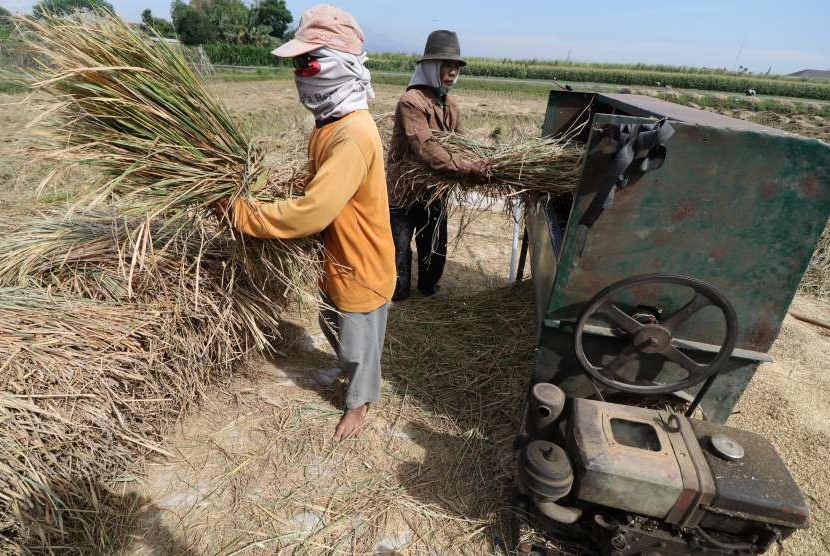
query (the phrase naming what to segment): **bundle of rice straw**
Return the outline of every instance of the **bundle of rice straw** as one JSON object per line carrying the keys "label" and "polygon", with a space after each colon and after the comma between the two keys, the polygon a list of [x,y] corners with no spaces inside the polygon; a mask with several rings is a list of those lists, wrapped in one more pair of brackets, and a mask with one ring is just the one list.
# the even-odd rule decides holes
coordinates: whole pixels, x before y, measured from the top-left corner
{"label": "bundle of rice straw", "polygon": [[261,150],[241,133],[224,108],[213,100],[177,50],[163,41],[153,42],[109,13],[61,17],[49,15],[40,20],[15,19],[40,65],[25,78],[34,102],[48,103],[35,123],[46,138],[37,154],[56,161],[59,169],[76,164],[92,164],[107,178],[67,215],[47,214],[19,224],[0,241],[0,322],[0,381],[7,392],[0,400],[0,449],[4,450],[0,497],[0,549],[51,550],[54,546],[83,544],[94,551],[101,538],[99,509],[116,474],[135,466],[149,451],[159,451],[158,442],[167,425],[197,398],[204,385],[225,376],[253,349],[273,349],[280,315],[288,294],[316,297],[321,254],[318,240],[267,241],[243,239],[209,210],[218,199],[244,197],[266,200],[282,199],[301,193],[306,175],[299,168],[272,174],[263,166]]}
{"label": "bundle of rice straw", "polygon": [[46,130],[53,141],[49,156],[62,164],[92,163],[110,175],[90,202],[100,202],[114,197],[115,205],[139,214],[178,216],[189,209],[204,208],[225,197],[254,194],[265,186],[268,176],[262,165],[262,151],[244,137],[224,107],[209,97],[201,80],[175,47],[134,30],[114,15],[100,13],[93,16],[46,16],[42,19],[17,19],[40,66],[25,78],[25,84],[36,93],[46,93],[52,100],[43,115],[50,127]]}
{"label": "bundle of rice straw", "polygon": [[572,140],[579,129],[560,137],[543,137],[496,145],[483,143],[463,135],[452,133],[436,133],[439,143],[450,153],[468,161],[485,160],[489,161],[489,177],[485,180],[472,179],[467,181],[455,175],[430,170],[418,161],[406,160],[402,162],[400,176],[395,186],[405,206],[419,201],[429,203],[438,200],[459,204],[480,198],[487,200],[505,199],[508,203],[530,197],[554,197],[571,194],[578,185],[584,148]]}
{"label": "bundle of rice straw", "polygon": [[[194,220],[206,217],[210,209],[219,199],[245,197],[268,201],[288,198],[301,193],[305,174],[297,171],[288,176],[272,177],[264,165],[261,147],[245,137],[224,107],[209,96],[202,81],[188,64],[180,50],[164,41],[153,41],[112,14],[65,16],[47,15],[41,20],[16,18],[28,46],[40,64],[25,77],[24,84],[33,91],[32,101],[46,102],[41,117],[30,125],[39,126],[44,139],[37,154],[59,164],[41,187],[62,169],[77,164],[93,164],[109,177],[79,204],[90,208],[104,204],[118,208],[119,214],[165,219],[165,225],[179,231],[191,227]],[[309,266],[308,254],[316,248],[315,240],[272,241],[261,247],[271,259],[286,261],[294,258],[297,264],[285,263],[291,270],[280,277],[290,285],[298,282],[295,270]]]}
{"label": "bundle of rice straw", "polygon": [[65,221],[57,214],[49,214],[23,223],[0,242],[0,286],[39,287],[69,295],[112,302],[163,303],[193,327],[214,330],[209,336],[216,343],[216,329],[223,328],[236,339],[229,344],[232,350],[206,361],[230,361],[238,358],[251,348],[268,349],[275,336],[285,296],[285,284],[278,278],[282,271],[272,269],[270,260],[256,251],[256,247],[267,245],[264,241],[246,243],[244,250],[240,241],[218,232],[217,227],[204,222],[185,233],[175,234],[159,220],[149,224],[97,211],[84,211]]}

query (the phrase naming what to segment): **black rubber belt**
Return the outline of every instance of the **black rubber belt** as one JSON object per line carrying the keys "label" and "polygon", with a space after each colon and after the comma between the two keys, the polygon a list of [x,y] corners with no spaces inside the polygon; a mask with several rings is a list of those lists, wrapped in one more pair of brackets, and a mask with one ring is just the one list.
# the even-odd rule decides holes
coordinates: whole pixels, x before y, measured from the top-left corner
{"label": "black rubber belt", "polygon": [[590,205],[580,220],[580,227],[591,228],[603,211],[612,205],[615,189],[625,187],[645,173],[660,168],[665,161],[667,152],[664,143],[668,141],[674,133],[674,128],[664,119],[654,124],[623,124],[613,128],[613,135],[617,140],[617,150],[608,171],[604,176]]}

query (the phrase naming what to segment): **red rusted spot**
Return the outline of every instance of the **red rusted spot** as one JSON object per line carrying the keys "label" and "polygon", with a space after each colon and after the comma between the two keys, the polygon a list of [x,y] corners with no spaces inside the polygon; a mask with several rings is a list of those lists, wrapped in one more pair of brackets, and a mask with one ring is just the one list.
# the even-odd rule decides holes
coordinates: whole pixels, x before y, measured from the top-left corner
{"label": "red rusted spot", "polygon": [[653,301],[661,296],[664,290],[664,286],[660,284],[642,284],[632,288],[631,291],[634,298],[645,301],[644,303]]}
{"label": "red rusted spot", "polygon": [[710,258],[717,260],[723,259],[727,257],[730,253],[727,247],[723,245],[715,245],[709,252]]}
{"label": "red rusted spot", "polygon": [[603,288],[608,285],[606,281],[602,277],[595,275],[583,275],[579,277],[582,282],[583,288],[587,291],[592,292],[590,296],[594,295]]}
{"label": "red rusted spot", "polygon": [[816,199],[821,197],[821,186],[818,177],[812,174],[802,179],[799,185],[800,191],[808,198]]}
{"label": "red rusted spot", "polygon": [[760,195],[762,199],[766,200],[771,198],[777,192],[777,188],[774,183],[768,182],[761,186],[760,191]]}
{"label": "red rusted spot", "polygon": [[771,346],[775,339],[776,333],[767,323],[760,323],[753,331],[750,341],[757,351],[767,351]]}
{"label": "red rusted spot", "polygon": [[692,217],[695,213],[695,208],[693,204],[689,201],[685,201],[681,204],[674,210],[673,215],[675,221],[683,221],[687,220]]}

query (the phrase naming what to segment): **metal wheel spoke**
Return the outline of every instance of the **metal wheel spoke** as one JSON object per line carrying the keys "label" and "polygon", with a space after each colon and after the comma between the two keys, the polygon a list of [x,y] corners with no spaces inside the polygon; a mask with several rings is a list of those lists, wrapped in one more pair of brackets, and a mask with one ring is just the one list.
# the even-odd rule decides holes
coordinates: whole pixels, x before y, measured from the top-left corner
{"label": "metal wheel spoke", "polygon": [[610,300],[601,306],[599,310],[605,315],[609,317],[616,324],[626,332],[632,336],[642,329],[643,325],[627,314],[617,306]]}
{"label": "metal wheel spoke", "polygon": [[707,367],[707,365],[697,363],[692,359],[674,346],[671,346],[662,353],[666,358],[682,367],[688,374],[687,376],[693,376],[703,369]]}
{"label": "metal wheel spoke", "polygon": [[626,364],[637,358],[639,350],[634,344],[630,344],[614,359],[606,365],[599,369],[599,372],[607,378],[612,380],[616,380],[616,372]]}
{"label": "metal wheel spoke", "polygon": [[674,331],[676,327],[691,317],[702,308],[712,304],[708,298],[698,292],[695,292],[695,297],[688,303],[680,309],[665,319],[661,324],[670,331]]}

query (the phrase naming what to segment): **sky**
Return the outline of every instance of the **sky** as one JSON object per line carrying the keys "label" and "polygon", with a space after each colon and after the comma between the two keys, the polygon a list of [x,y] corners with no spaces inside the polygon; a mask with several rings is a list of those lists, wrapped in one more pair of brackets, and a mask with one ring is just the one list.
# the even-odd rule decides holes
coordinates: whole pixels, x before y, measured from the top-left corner
{"label": "sky", "polygon": [[[463,55],[505,58],[569,59],[577,61],[662,64],[727,68],[747,67],[754,72],[788,73],[806,68],[830,70],[830,0],[628,0],[624,2],[604,0],[590,2],[526,0],[491,2],[468,0],[419,0],[411,2],[372,0],[342,0],[336,4],[351,12],[365,30],[369,51],[421,52],[426,37],[431,30],[442,28],[458,31]],[[138,21],[142,10],[149,7],[156,17],[169,17],[170,0],[110,0],[120,15],[130,21]],[[0,0],[0,5],[14,12],[31,10],[34,0]],[[318,2],[287,0],[287,5],[297,20],[304,9]]]}

